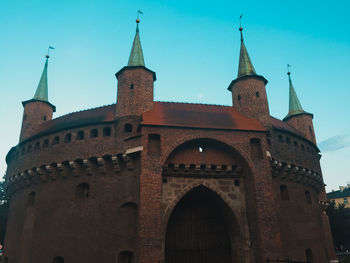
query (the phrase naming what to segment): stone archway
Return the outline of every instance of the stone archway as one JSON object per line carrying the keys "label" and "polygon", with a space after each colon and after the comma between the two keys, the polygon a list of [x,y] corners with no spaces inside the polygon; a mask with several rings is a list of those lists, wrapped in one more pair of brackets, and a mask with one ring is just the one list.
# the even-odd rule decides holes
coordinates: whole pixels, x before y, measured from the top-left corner
{"label": "stone archway", "polygon": [[165,238],[165,263],[223,263],[236,262],[237,256],[237,252],[235,246],[240,239],[240,233],[237,222],[234,217],[230,208],[215,192],[201,185],[188,192],[177,204],[171,214],[167,226]]}

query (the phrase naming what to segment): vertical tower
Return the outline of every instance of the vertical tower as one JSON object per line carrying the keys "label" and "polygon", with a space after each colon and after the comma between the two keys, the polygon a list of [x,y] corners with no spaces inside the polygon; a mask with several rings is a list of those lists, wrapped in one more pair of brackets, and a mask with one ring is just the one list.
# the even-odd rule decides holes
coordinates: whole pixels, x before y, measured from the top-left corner
{"label": "vertical tower", "polygon": [[156,73],[145,67],[142,49],[139,34],[139,18],[136,21],[136,32],[132,48],[127,66],[121,69],[116,75],[118,82],[116,113],[117,117],[121,117],[133,115],[139,115],[153,107],[153,93],[154,87],[153,83],[156,79]]}
{"label": "vertical tower", "polygon": [[38,127],[43,123],[49,120],[52,120],[52,116],[56,109],[48,100],[48,91],[47,72],[49,55],[46,55],[46,61],[44,67],[37,89],[33,98],[29,100],[21,102],[24,108],[21,131],[20,136],[20,142],[32,136]]}
{"label": "vertical tower", "polygon": [[316,144],[316,142],[313,124],[313,114],[304,111],[301,105],[294,88],[290,76],[291,74],[288,70],[289,86],[289,111],[287,115],[282,121],[286,122],[293,127],[299,131],[309,140]]}
{"label": "vertical tower", "polygon": [[238,75],[236,79],[232,81],[228,88],[228,90],[232,92],[232,101],[233,105],[238,111],[247,116],[259,120],[264,126],[268,125],[269,121],[269,109],[265,85],[267,84],[267,80],[262,76],[256,74],[255,70],[251,61],[244,43],[242,31],[244,29],[240,27],[241,42],[239,62]]}

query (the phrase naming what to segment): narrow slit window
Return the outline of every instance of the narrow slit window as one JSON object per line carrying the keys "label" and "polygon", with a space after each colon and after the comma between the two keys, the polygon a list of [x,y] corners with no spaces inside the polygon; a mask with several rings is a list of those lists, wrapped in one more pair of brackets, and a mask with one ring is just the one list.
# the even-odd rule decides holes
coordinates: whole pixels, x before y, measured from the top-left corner
{"label": "narrow slit window", "polygon": [[111,136],[111,128],[109,127],[104,127],[103,130],[103,137],[106,137]]}
{"label": "narrow slit window", "polygon": [[286,185],[281,185],[280,187],[280,191],[281,199],[287,201],[289,201],[290,200],[289,195],[288,189]]}

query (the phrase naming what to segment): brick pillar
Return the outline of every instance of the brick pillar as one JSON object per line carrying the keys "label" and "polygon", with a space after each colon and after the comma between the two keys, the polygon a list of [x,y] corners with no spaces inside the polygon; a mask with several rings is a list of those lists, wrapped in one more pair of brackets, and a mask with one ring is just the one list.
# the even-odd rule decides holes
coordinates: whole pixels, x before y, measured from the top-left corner
{"label": "brick pillar", "polygon": [[159,263],[163,258],[162,254],[163,232],[162,226],[161,197],[162,199],[161,190],[162,186],[161,175],[161,165],[152,158],[148,157],[146,152],[142,152],[142,157],[140,179],[140,191],[139,214],[139,231],[138,235],[139,257],[139,263]]}

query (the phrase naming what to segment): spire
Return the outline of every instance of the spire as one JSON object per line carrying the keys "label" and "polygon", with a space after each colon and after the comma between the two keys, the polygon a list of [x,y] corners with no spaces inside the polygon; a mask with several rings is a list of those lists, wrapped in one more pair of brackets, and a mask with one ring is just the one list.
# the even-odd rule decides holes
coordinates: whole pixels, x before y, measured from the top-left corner
{"label": "spire", "polygon": [[[294,115],[300,114],[302,113],[306,113],[303,109],[300,103],[294,88],[290,76],[291,74],[289,70],[287,74],[288,75],[289,81],[289,112],[287,116],[288,117]],[[289,65],[288,66],[289,68]]]}
{"label": "spire", "polygon": [[[239,61],[238,78],[247,75],[256,75],[256,73],[252,63],[249,56],[243,40],[243,32],[242,34],[243,29],[241,26],[239,29],[241,37],[241,41],[240,54]],[[242,17],[241,15],[240,19]]]}
{"label": "spire", "polygon": [[47,75],[48,61],[49,55],[46,55],[46,61],[44,67],[39,83],[35,94],[33,98],[33,100],[38,100],[48,102],[48,88]]}
{"label": "spire", "polygon": [[142,49],[139,34],[139,24],[140,20],[138,17],[136,20],[136,32],[134,40],[128,63],[128,66],[145,66]]}

